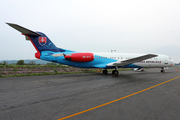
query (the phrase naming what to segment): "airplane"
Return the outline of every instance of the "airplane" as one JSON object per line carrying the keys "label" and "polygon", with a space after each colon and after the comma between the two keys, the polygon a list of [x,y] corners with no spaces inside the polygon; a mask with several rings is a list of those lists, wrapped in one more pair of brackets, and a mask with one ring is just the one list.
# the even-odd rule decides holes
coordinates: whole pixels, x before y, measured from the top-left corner
{"label": "airplane", "polygon": [[54,62],[66,65],[83,68],[104,68],[103,72],[104,74],[108,74],[107,68],[108,69],[115,69],[112,71],[112,75],[117,76],[119,75],[118,68],[133,68],[139,70],[144,70],[144,68],[161,68],[161,72],[164,73],[165,71],[164,67],[170,67],[174,65],[175,63],[171,58],[166,55],[158,54],[145,54],[125,53],[111,53],[91,52],[79,52],[65,49],[56,47],[53,43],[44,33],[40,32],[35,32],[33,31],[13,23],[5,23],[22,33],[22,35],[25,35],[26,39],[26,40],[30,40],[37,52],[36,54],[35,52],[35,57],[38,59]]}

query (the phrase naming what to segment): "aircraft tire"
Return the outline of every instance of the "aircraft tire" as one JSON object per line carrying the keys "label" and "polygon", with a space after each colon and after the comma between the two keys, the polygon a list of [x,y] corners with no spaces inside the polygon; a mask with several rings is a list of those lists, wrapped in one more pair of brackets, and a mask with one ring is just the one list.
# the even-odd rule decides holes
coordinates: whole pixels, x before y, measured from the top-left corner
{"label": "aircraft tire", "polygon": [[108,74],[108,71],[107,70],[103,70],[103,74]]}
{"label": "aircraft tire", "polygon": [[116,70],[113,70],[112,72],[113,76],[118,76],[119,74],[120,73]]}
{"label": "aircraft tire", "polygon": [[113,69],[112,74],[114,74],[114,70]]}
{"label": "aircraft tire", "polygon": [[165,73],[165,70],[161,70],[161,73]]}

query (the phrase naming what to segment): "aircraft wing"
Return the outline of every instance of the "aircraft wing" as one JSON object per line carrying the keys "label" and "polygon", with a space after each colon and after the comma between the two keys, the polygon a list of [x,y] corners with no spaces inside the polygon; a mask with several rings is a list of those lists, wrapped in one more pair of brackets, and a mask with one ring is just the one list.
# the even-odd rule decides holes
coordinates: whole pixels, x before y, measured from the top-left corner
{"label": "aircraft wing", "polygon": [[5,23],[7,24],[20,32],[25,35],[31,35],[36,36],[40,36],[42,35],[35,32],[25,28],[16,24],[10,23]]}
{"label": "aircraft wing", "polygon": [[137,62],[138,62],[148,59],[158,56],[159,55],[151,54],[148,54],[134,58],[126,60],[121,61],[117,61],[112,63],[107,64],[107,66],[123,66]]}

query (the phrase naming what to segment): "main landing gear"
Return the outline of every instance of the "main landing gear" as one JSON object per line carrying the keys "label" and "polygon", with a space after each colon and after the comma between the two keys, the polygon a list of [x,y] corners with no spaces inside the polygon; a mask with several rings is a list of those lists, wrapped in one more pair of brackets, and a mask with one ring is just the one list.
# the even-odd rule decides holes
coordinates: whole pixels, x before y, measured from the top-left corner
{"label": "main landing gear", "polygon": [[[115,70],[112,71],[112,75],[114,76],[118,76],[119,74],[118,70],[117,69],[116,67]],[[108,74],[108,71],[106,69],[102,71],[104,75],[105,74]]]}
{"label": "main landing gear", "polygon": [[118,76],[119,74],[118,70],[113,70],[112,73],[113,76]]}
{"label": "main landing gear", "polygon": [[165,72],[164,68],[161,68],[161,73],[165,73]]}
{"label": "main landing gear", "polygon": [[112,71],[112,75],[114,76],[118,76],[119,74],[118,69],[117,71],[118,67],[116,66],[115,65],[115,70]]}
{"label": "main landing gear", "polygon": [[105,68],[105,70],[103,70],[103,74],[108,74],[108,72]]}

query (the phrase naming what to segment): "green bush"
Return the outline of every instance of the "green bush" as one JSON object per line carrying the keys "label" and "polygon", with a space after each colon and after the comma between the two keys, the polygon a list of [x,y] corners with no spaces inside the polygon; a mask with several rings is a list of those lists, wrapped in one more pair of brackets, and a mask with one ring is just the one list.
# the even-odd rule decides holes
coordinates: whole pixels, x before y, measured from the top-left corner
{"label": "green bush", "polygon": [[55,73],[59,72],[54,68],[55,69],[53,69]]}
{"label": "green bush", "polygon": [[14,68],[13,71],[17,72],[17,69]]}

